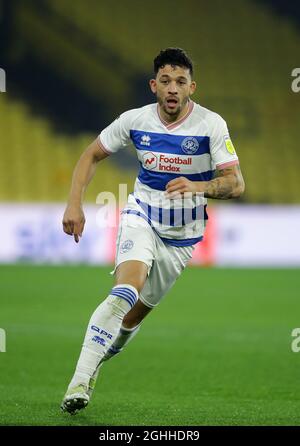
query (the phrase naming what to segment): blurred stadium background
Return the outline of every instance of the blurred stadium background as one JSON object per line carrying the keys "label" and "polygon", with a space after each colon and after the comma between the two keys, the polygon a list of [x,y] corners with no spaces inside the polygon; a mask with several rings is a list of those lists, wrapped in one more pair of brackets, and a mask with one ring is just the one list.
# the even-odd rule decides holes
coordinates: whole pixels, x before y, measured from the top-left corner
{"label": "blurred stadium background", "polygon": [[[149,4],[138,0],[109,1],[105,0],[1,0],[0,5],[0,67],[6,72],[6,92],[0,92],[0,237],[1,311],[0,326],[7,331],[7,353],[0,358],[3,375],[0,385],[5,395],[0,404],[0,424],[99,424],[97,414],[90,409],[74,421],[57,415],[55,405],[60,398],[73,368],[89,314],[111,285],[108,266],[113,262],[116,230],[96,226],[97,193],[108,190],[118,196],[119,184],[128,184],[128,193],[132,190],[137,168],[134,151],[129,149],[107,159],[101,165],[86,195],[87,230],[78,246],[61,231],[61,219],[69,189],[72,171],[80,154],[102,129],[123,111],[156,101],[147,87],[152,74],[152,61],[161,48],[176,46],[185,48],[195,62],[195,79],[199,85],[194,100],[226,118],[239,157],[247,190],[241,200],[219,203],[210,201],[207,237],[197,248],[190,268],[158,311],[149,318],[141,335],[111,367],[107,385],[114,379],[119,385],[100,397],[111,407],[102,422],[109,424],[299,424],[299,359],[290,349],[291,330],[298,325],[300,305],[298,301],[300,254],[300,163],[299,138],[300,94],[292,91],[292,70],[299,65],[300,43],[300,9],[298,3],[279,0],[219,0],[153,1]],[[119,380],[130,375],[127,358],[138,368],[140,379],[124,390]],[[182,342],[186,361],[178,372],[179,355],[173,344]],[[162,382],[165,393],[161,394],[159,379],[149,382],[149,366],[152,380],[162,368],[165,372]],[[161,343],[153,364],[154,339],[165,336],[166,341]],[[150,365],[138,363],[138,352],[146,352]],[[165,377],[174,375],[174,386],[183,386],[177,395]],[[182,293],[189,302],[182,321]],[[178,334],[178,325],[186,329],[185,343]],[[124,416],[128,404],[140,409]],[[191,297],[186,294],[192,282],[195,292]],[[32,415],[23,411],[24,405],[32,410]],[[36,338],[40,331],[44,333],[43,340]],[[69,263],[85,264],[79,268]],[[233,269],[242,266],[252,269]],[[191,315],[199,312],[199,319]]]}

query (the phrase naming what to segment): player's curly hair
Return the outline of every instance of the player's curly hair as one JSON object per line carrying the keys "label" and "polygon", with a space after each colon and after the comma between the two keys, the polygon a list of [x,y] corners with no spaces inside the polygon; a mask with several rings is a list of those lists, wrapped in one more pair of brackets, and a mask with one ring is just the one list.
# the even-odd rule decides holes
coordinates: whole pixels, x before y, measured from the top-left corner
{"label": "player's curly hair", "polygon": [[193,62],[184,50],[180,48],[169,47],[163,50],[161,50],[159,54],[155,57],[154,62],[154,72],[156,76],[159,69],[163,67],[167,64],[174,66],[178,66],[190,69],[191,78],[193,75]]}

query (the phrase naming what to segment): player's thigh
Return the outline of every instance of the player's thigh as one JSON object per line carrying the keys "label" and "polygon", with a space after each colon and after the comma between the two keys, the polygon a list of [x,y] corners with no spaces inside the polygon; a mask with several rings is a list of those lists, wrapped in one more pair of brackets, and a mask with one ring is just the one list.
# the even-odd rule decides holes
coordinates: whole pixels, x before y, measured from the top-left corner
{"label": "player's thigh", "polygon": [[127,260],[124,261],[116,267],[115,276],[115,284],[117,285],[124,284],[128,284],[134,286],[139,293],[141,291],[145,283],[147,276],[149,268],[147,264],[142,261],[136,260]]}
{"label": "player's thigh", "polygon": [[116,284],[131,284],[140,292],[144,285],[148,274],[152,266],[156,253],[156,245],[153,231],[149,224],[140,217],[129,214],[124,214],[121,221],[117,240],[115,270]]}
{"label": "player's thigh", "polygon": [[193,248],[192,246],[186,247],[174,247],[169,245],[165,245],[162,241],[158,241],[157,256],[154,261],[150,273],[140,294],[141,301],[148,307],[153,308],[159,304],[162,299],[174,284],[188,263],[192,256]]}

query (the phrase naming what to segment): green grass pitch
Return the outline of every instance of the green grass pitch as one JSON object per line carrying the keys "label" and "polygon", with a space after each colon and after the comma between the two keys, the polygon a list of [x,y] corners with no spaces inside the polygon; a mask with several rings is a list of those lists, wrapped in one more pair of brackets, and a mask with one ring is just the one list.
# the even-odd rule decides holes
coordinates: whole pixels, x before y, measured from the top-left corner
{"label": "green grass pitch", "polygon": [[85,411],[73,417],[60,412],[60,403],[76,364],[88,320],[95,307],[106,295],[112,284],[109,267],[63,266],[0,266],[0,327],[6,329],[7,351],[0,354],[0,425],[7,425],[205,425],[300,425],[300,354],[291,351],[292,329],[300,326],[300,275],[297,269],[227,269],[187,268],[160,306],[149,315],[137,336],[125,351],[104,366],[91,403]]}

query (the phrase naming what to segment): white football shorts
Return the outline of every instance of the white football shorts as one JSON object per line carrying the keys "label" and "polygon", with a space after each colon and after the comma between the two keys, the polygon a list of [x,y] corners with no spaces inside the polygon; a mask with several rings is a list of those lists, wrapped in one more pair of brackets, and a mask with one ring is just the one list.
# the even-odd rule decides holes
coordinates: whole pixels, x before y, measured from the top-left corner
{"label": "white football shorts", "polygon": [[148,275],[144,287],[139,296],[140,300],[148,307],[152,308],[158,305],[161,300],[174,283],[184,269],[191,258],[194,246],[180,247],[176,247],[165,244],[151,227],[148,222],[141,217],[134,214],[123,214],[120,222],[117,239],[116,248],[116,259],[114,272],[118,265],[129,260],[136,260],[141,261],[148,265]]}

